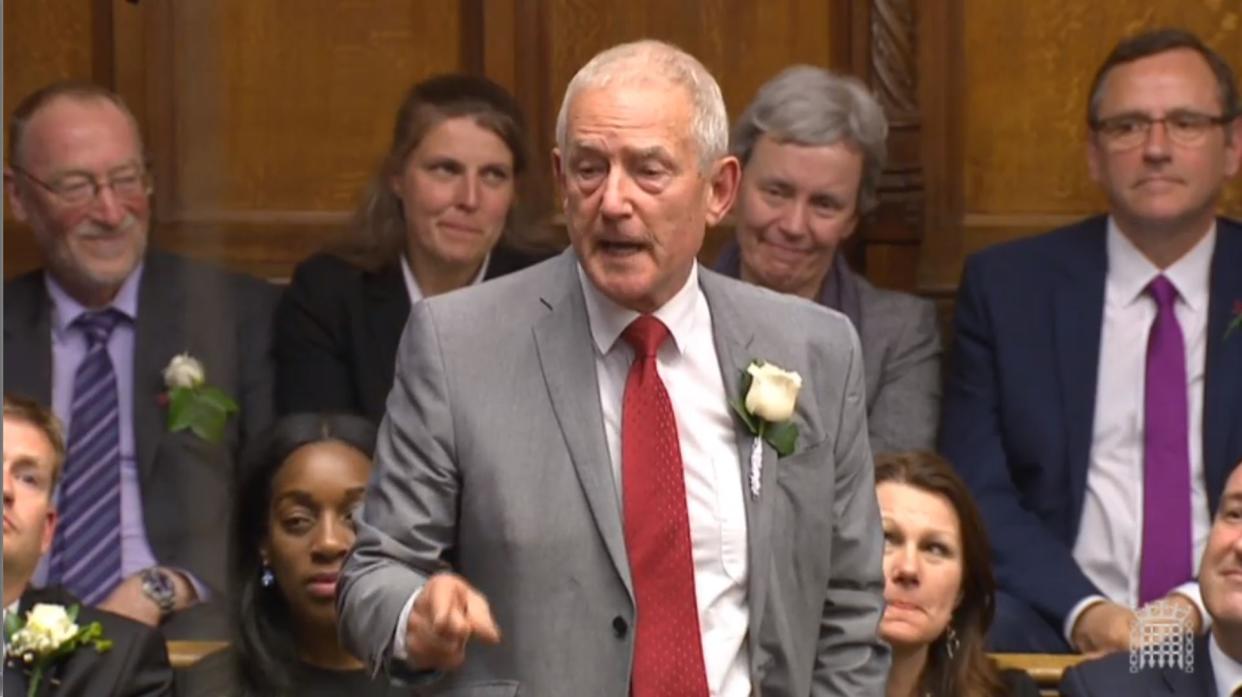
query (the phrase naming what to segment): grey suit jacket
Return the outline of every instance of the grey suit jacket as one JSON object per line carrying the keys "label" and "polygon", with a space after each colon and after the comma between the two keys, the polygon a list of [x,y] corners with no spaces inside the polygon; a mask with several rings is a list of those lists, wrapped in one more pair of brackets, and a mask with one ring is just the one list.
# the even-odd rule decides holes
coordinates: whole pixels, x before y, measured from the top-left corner
{"label": "grey suit jacket", "polygon": [[[187,570],[208,586],[214,597],[221,598],[226,588],[225,550],[235,461],[245,442],[270,423],[273,411],[271,351],[271,318],[278,295],[275,288],[259,280],[221,270],[166,253],[148,252],[139,289],[138,316],[135,331],[133,426],[145,526],[152,551],[160,564]],[[52,365],[50,322],[51,305],[40,270],[6,283],[4,302],[4,389],[50,405]],[[186,351],[203,362],[208,382],[232,396],[240,406],[240,417],[231,419],[221,444],[206,443],[187,431],[171,434],[166,429],[167,412],[157,399],[166,389],[161,373],[173,356]],[[214,603],[181,613],[164,626],[164,634],[172,638],[227,638],[223,604]]]}
{"label": "grey suit jacket", "polygon": [[[465,665],[432,687],[433,693],[459,695],[628,696],[635,607],[624,541],[619,498],[606,444],[591,336],[574,254],[569,250],[557,258],[501,279],[419,303],[413,310],[398,352],[397,377],[380,433],[375,470],[359,520],[356,545],[345,565],[339,591],[341,630],[346,647],[378,669],[387,662],[401,607],[430,574],[452,568],[482,590],[505,637],[499,646],[470,645]],[[762,695],[882,695],[889,663],[888,650],[875,635],[882,610],[882,539],[866,426],[861,359],[857,338],[845,318],[816,305],[746,285],[700,269],[701,286],[708,302],[726,390],[737,395],[742,370],[757,357],[800,372],[805,378],[795,417],[801,434],[795,454],[780,459],[765,445],[760,496],[746,496],[749,543],[750,675]],[[739,424],[737,447],[747,460],[752,437]],[[745,487],[748,464],[739,461],[738,477]]]}
{"label": "grey suit jacket", "polygon": [[846,268],[856,286],[860,309],[860,338],[865,371],[870,440],[873,453],[913,449],[933,449],[938,428],[941,396],[941,340],[934,302],[908,294],[879,288]]}

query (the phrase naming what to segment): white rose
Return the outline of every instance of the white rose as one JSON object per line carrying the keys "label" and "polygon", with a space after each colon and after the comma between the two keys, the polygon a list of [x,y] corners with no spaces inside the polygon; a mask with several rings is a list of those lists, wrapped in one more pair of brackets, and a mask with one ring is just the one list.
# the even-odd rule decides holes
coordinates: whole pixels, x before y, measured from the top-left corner
{"label": "white rose", "polygon": [[59,605],[41,603],[34,606],[27,614],[25,626],[14,635],[12,650],[18,653],[32,653],[36,655],[42,655],[53,651],[72,638],[79,632],[79,628],[70,618],[64,607]]}
{"label": "white rose", "polygon": [[193,388],[203,384],[205,380],[205,373],[202,364],[187,353],[177,355],[173,358],[163,372],[165,384],[170,388]]}
{"label": "white rose", "polygon": [[802,382],[800,375],[796,372],[784,370],[770,363],[758,364],[753,362],[746,371],[752,376],[752,382],[745,399],[745,408],[751,413],[768,422],[777,423],[788,420],[793,414],[796,401]]}

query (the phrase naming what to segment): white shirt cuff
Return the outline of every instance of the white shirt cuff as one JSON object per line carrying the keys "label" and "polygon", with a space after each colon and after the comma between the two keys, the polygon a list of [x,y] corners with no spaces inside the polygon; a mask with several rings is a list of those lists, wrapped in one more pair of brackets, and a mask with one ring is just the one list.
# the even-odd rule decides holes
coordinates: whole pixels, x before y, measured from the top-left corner
{"label": "white shirt cuff", "polygon": [[1200,587],[1197,582],[1192,581],[1181,585],[1173,589],[1170,593],[1176,593],[1190,600],[1197,607],[1202,623],[1202,629],[1205,630],[1211,626],[1211,618],[1204,603]]}
{"label": "white shirt cuff", "polygon": [[393,643],[392,657],[399,660],[404,661],[408,658],[406,643],[406,630],[408,625],[409,617],[415,602],[421,592],[423,587],[421,586],[413,592],[403,607],[397,623]]}
{"label": "white shirt cuff", "polygon": [[1081,614],[1090,606],[1102,602],[1107,602],[1108,600],[1104,595],[1091,595],[1082,599],[1071,609],[1066,618],[1063,628],[1063,635],[1070,647],[1076,651],[1078,650],[1072,638],[1072,632]]}

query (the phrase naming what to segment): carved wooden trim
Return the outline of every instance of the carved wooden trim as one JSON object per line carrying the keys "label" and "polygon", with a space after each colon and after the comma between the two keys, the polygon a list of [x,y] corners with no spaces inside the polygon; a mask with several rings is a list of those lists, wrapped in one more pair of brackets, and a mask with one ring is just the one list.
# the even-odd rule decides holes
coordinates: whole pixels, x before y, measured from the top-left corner
{"label": "carved wooden trim", "polygon": [[880,203],[876,224],[869,230],[868,239],[917,244],[923,237],[925,191],[921,153],[922,121],[920,110],[917,49],[917,18],[915,0],[871,0],[869,15],[869,81],[889,119],[888,160],[882,173],[878,192]]}

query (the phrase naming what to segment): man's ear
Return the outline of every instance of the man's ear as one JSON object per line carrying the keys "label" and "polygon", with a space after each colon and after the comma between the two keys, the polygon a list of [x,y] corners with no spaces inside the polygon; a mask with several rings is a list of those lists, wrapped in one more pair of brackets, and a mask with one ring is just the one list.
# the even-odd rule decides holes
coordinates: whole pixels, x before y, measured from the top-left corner
{"label": "man's ear", "polygon": [[708,184],[707,199],[706,221],[709,226],[715,226],[724,218],[731,208],[736,198],[739,188],[741,173],[741,166],[739,160],[735,157],[730,155],[722,158],[715,163],[711,172]]}
{"label": "man's ear", "polygon": [[17,185],[15,172],[11,167],[5,166],[3,176],[5,190],[12,214],[16,220],[24,223],[28,222],[28,213],[22,200],[20,191]]}
{"label": "man's ear", "polygon": [[1101,182],[1102,177],[1101,173],[1102,159],[1107,156],[1102,150],[1096,136],[1093,132],[1088,134],[1087,142],[1086,146],[1087,152],[1088,169],[1091,180],[1097,184]]}
{"label": "man's ear", "polygon": [[553,177],[561,203],[562,211],[568,211],[566,192],[568,188],[565,178],[564,168],[565,164],[559,147],[554,147],[551,152],[552,167]]}
{"label": "man's ear", "polygon": [[1225,171],[1226,177],[1234,177],[1242,166],[1242,115],[1233,119],[1231,123],[1225,125],[1227,139]]}

